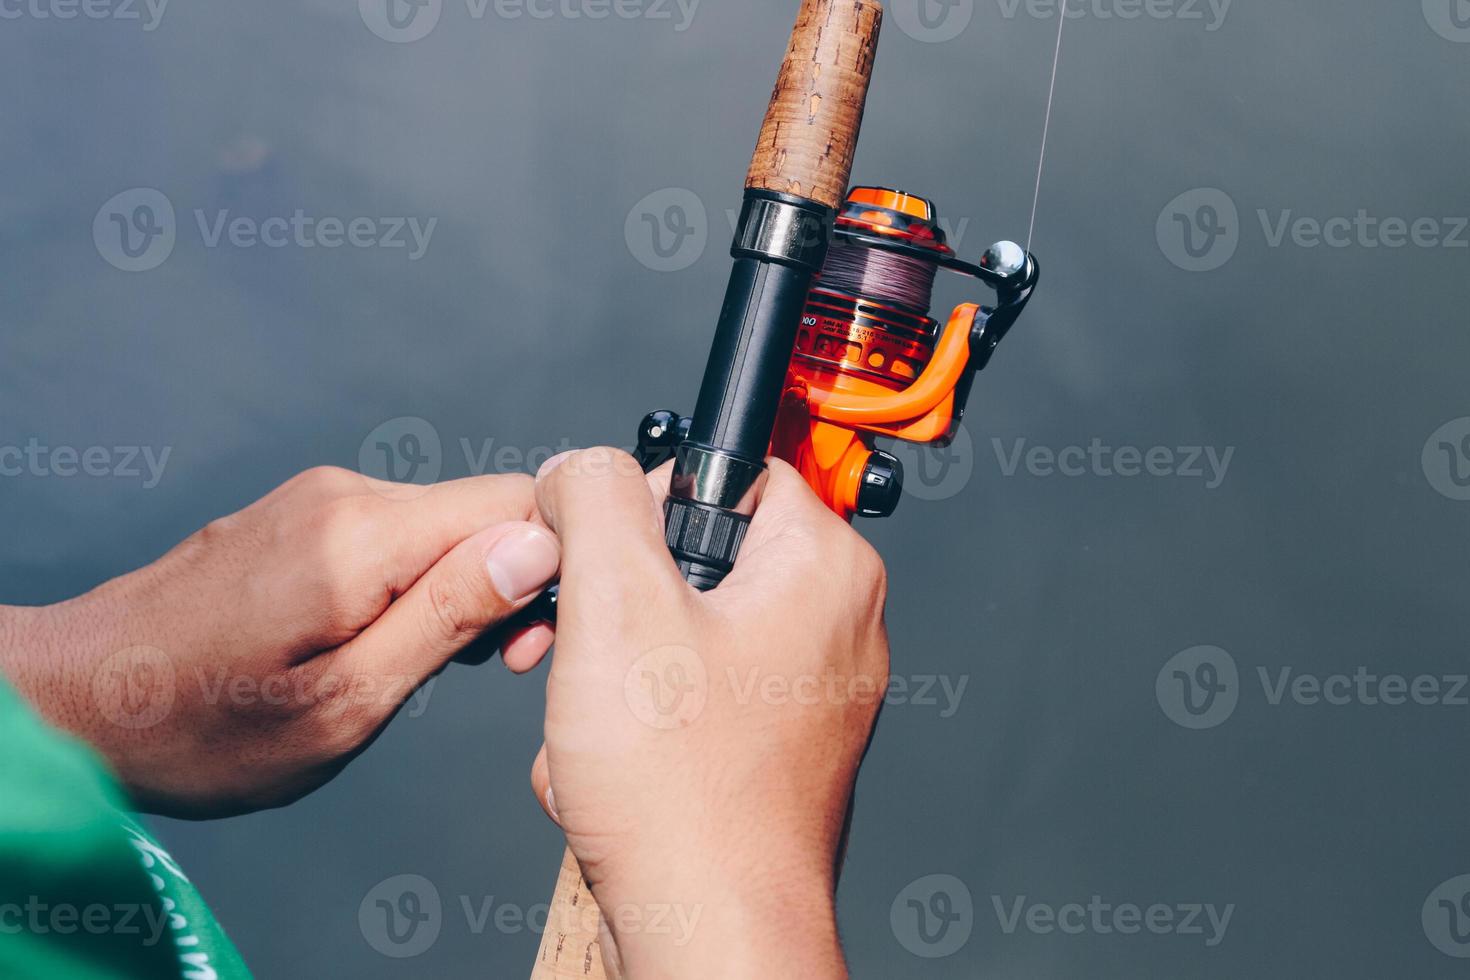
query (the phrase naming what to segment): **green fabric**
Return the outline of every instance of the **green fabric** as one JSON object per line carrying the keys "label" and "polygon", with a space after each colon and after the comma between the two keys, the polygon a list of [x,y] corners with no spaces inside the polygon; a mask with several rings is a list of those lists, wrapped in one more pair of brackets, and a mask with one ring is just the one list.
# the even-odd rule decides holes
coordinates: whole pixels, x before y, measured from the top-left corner
{"label": "green fabric", "polygon": [[127,810],[126,798],[101,762],[86,746],[45,726],[0,677],[0,976],[8,980],[156,980],[248,980],[250,975],[238,953],[198,893],[168,855]]}

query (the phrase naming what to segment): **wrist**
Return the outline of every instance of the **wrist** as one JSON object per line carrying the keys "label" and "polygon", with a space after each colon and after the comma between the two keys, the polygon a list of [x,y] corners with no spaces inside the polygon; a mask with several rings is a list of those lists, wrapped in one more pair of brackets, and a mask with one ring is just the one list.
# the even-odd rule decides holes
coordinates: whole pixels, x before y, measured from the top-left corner
{"label": "wrist", "polygon": [[92,655],[101,620],[94,600],[95,592],[46,607],[0,607],[0,672],[14,689],[47,722],[96,745],[99,732],[92,690]]}
{"label": "wrist", "polygon": [[57,646],[52,634],[55,607],[36,607],[2,606],[0,610],[0,673],[17,693],[39,711],[49,702],[55,701],[61,689],[65,688],[65,672],[58,661]]}
{"label": "wrist", "polygon": [[667,873],[644,875],[639,883],[608,883],[594,890],[628,980],[654,980],[695,976],[717,980],[762,976],[799,976],[806,980],[836,980],[847,976],[838,937],[831,875],[797,872],[791,865],[763,861],[763,868],[741,868],[713,851],[710,862],[702,868],[683,863]]}

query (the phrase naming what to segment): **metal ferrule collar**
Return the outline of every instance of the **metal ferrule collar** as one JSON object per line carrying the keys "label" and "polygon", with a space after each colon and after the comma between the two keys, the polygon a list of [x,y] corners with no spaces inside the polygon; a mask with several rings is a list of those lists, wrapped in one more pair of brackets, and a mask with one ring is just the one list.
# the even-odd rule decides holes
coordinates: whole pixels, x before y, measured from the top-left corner
{"label": "metal ferrule collar", "polygon": [[752,515],[768,474],[764,463],[756,463],[722,451],[685,443],[677,451],[670,492],[672,496],[716,507],[748,517]]}

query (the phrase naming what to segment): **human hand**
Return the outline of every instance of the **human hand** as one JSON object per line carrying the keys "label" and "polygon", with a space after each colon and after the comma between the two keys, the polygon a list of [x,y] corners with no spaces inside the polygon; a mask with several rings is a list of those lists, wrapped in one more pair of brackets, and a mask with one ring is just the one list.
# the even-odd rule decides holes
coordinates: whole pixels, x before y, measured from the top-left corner
{"label": "human hand", "polygon": [[[699,594],[681,579],[663,541],[661,511],[649,484],[667,486],[667,470],[646,481],[629,457],[601,448],[571,455],[544,469],[536,487],[541,513],[563,543],[562,581],[556,648],[548,684],[545,747],[532,772],[537,793],[561,825],[605,917],[612,971],[638,977],[845,976],[832,907],[837,856],[854,781],[887,684],[888,648],[883,619],[885,580],[882,564],[869,544],[822,505],[790,467],[777,460],[734,571],[715,592]],[[654,916],[671,910],[694,929],[674,934],[646,928]]]}
{"label": "human hand", "polygon": [[[536,523],[532,480],[524,476],[480,477],[418,489],[406,499],[402,487],[330,467],[305,472],[235,515],[215,521],[149,566],[118,578],[75,600],[42,609],[5,609],[11,641],[0,647],[0,668],[49,721],[82,737],[107,757],[141,808],[185,818],[228,815],[289,803],[329,780],[370,743],[411,695],[473,641],[523,608],[556,573],[560,553],[555,536]],[[542,656],[552,637],[545,624],[494,633],[508,665],[524,670]]]}

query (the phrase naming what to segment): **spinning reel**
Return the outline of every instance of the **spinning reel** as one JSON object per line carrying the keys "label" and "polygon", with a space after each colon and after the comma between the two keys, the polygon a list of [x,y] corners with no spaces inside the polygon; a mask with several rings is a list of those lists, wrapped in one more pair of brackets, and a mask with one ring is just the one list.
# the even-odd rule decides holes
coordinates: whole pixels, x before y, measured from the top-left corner
{"label": "spinning reel", "polygon": [[[1039,277],[1038,261],[1020,246],[1006,240],[991,246],[976,265],[958,258],[938,223],[934,205],[927,199],[883,187],[852,188],[837,216],[824,266],[807,296],[769,451],[793,465],[832,510],[844,518],[890,516],[901,500],[903,465],[892,454],[873,448],[877,436],[935,446],[948,446],[962,420],[976,373],[983,369],[1030,299]],[[943,328],[929,315],[933,288],[940,267],[981,281],[996,292],[996,305],[962,304],[954,310]],[[675,454],[689,431],[690,421],[668,411],[648,415],[639,430],[638,455],[645,467],[654,468]]]}

